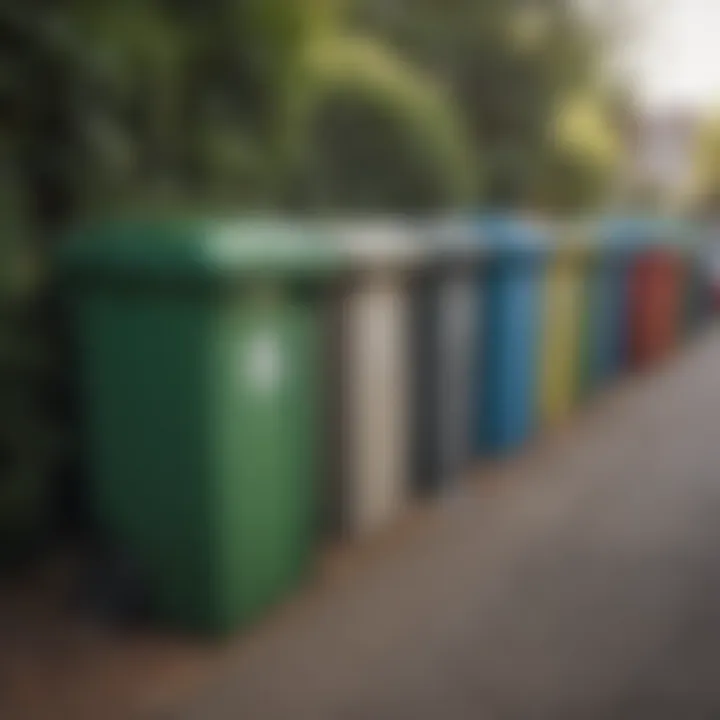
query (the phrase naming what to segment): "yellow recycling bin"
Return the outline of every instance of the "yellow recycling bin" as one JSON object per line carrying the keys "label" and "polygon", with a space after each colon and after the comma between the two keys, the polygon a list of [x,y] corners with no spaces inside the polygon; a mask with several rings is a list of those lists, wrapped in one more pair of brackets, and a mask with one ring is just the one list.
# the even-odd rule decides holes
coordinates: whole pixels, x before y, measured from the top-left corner
{"label": "yellow recycling bin", "polygon": [[541,425],[552,425],[562,422],[572,411],[580,394],[581,380],[581,354],[584,308],[586,300],[585,282],[590,249],[580,224],[569,224],[557,227],[554,233],[555,238],[545,282],[542,343],[541,347],[538,407]]}

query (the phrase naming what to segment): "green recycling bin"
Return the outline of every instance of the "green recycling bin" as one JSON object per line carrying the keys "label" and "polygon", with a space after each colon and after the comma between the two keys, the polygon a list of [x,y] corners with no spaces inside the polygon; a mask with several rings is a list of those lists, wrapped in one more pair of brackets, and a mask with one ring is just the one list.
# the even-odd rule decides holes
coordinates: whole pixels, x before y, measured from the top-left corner
{"label": "green recycling bin", "polygon": [[78,233],[66,244],[61,260],[69,290],[79,346],[92,501],[96,519],[111,545],[136,568],[158,619],[191,631],[222,633],[246,624],[295,587],[311,563],[317,526],[316,483],[319,474],[322,407],[322,291],[334,265],[327,243],[318,243],[282,222],[246,221],[228,222],[147,220],[109,223]]}

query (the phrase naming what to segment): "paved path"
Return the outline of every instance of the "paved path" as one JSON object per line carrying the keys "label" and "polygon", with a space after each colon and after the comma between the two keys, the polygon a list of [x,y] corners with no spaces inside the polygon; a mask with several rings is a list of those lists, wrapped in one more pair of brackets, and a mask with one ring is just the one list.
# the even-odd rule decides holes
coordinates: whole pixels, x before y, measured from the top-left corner
{"label": "paved path", "polygon": [[[49,661],[45,680],[32,681],[31,670],[46,653],[26,657],[26,702],[41,689],[50,710],[55,692],[84,698],[84,713],[67,709],[46,717],[160,718],[174,720],[716,720],[720,717],[720,334],[713,333],[654,373],[630,380],[595,403],[571,427],[544,438],[520,458],[498,468],[485,469],[446,501],[420,512],[368,548],[342,552],[327,564],[317,584],[270,618],[258,630],[221,648],[146,651],[143,664],[132,644],[123,654],[113,650],[115,640],[83,651],[82,673]],[[36,632],[37,643],[46,643],[47,632]],[[104,659],[112,655],[122,658],[112,666]],[[4,718],[31,717],[6,711]]]}
{"label": "paved path", "polygon": [[278,628],[259,639],[189,706],[169,716],[184,720],[252,718],[256,720],[454,720],[715,719],[720,717],[720,335],[714,333],[651,375],[635,379],[602,400],[572,427],[543,440],[523,458],[476,480],[430,515],[406,540],[390,544],[380,557],[319,594]]}

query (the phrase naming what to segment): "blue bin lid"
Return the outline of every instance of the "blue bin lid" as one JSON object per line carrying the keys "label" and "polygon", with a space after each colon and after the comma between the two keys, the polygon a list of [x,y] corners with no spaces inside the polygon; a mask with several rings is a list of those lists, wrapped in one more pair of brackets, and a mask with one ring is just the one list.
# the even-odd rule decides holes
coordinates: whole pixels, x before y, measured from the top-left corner
{"label": "blue bin lid", "polygon": [[495,259],[542,260],[549,254],[552,248],[551,234],[547,226],[539,222],[518,216],[501,213],[495,213],[476,217],[473,222],[478,239]]}

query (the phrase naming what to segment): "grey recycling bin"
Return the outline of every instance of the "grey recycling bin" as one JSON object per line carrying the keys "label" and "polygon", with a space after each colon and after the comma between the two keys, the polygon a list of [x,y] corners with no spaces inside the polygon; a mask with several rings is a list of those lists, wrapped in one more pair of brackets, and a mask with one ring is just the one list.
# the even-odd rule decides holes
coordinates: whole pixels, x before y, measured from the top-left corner
{"label": "grey recycling bin", "polygon": [[404,506],[410,492],[410,429],[412,384],[409,376],[411,341],[411,310],[410,287],[423,256],[404,224],[391,221],[348,221],[325,225],[340,246],[344,268],[329,309],[329,340],[332,371],[329,390],[330,430],[328,445],[330,450],[327,500],[328,520],[331,531],[358,537],[375,532],[390,522]]}
{"label": "grey recycling bin", "polygon": [[450,486],[473,460],[471,431],[472,411],[472,394],[475,387],[473,355],[476,351],[479,328],[477,320],[478,294],[482,286],[479,276],[482,271],[481,245],[472,235],[472,229],[468,223],[446,219],[431,221],[418,230],[418,240],[426,249],[428,260],[414,277],[412,299],[413,335],[412,366],[414,408],[413,419],[412,474],[415,487],[420,494],[434,494]]}

